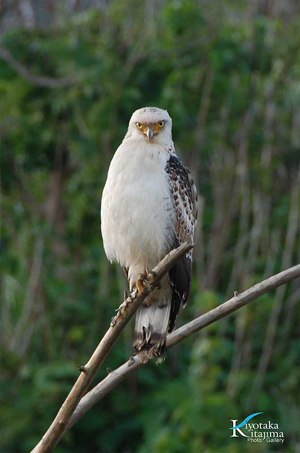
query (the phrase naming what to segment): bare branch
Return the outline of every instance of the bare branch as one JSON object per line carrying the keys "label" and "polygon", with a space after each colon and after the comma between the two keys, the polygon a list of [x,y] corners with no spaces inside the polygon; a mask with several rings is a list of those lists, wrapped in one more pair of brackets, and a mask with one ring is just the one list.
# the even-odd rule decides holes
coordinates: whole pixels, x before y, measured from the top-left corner
{"label": "bare branch", "polygon": [[170,270],[174,263],[187,253],[193,246],[189,244],[185,243],[168,254],[153,270],[148,276],[144,282],[144,290],[142,294],[139,294],[136,289],[127,298],[118,309],[117,315],[113,319],[110,327],[100,342],[87,364],[80,367],[81,373],[62,406],[53,422],[39,443],[32,452],[37,453],[44,453],[51,452],[62,436],[76,407],[91,383],[119,335],[147,296],[153,291],[155,287],[164,275]]}
{"label": "bare branch", "polygon": [[[232,298],[226,302],[193,320],[176,330],[167,337],[167,348],[171,347],[188,337],[211,324],[235,311],[277,287],[287,283],[295,279],[300,277],[300,263],[259,283],[242,293]],[[94,405],[128,376],[139,368],[144,364],[140,359],[139,355],[136,355],[112,372],[81,399],[66,429],[67,430],[72,426]]]}
{"label": "bare branch", "polygon": [[53,78],[41,76],[37,76],[33,74],[22,64],[16,60],[6,48],[0,45],[0,57],[7,63],[21,76],[28,81],[31,85],[41,86],[51,88],[62,88],[73,84],[76,80],[76,75],[74,74],[68,77],[62,78]]}
{"label": "bare branch", "polygon": [[[118,313],[113,320],[110,327],[104,336],[87,364],[79,367],[81,373],[50,427],[37,446],[33,449],[31,453],[49,453],[59,441],[65,432],[88,410],[101,399],[128,375],[135,371],[146,362],[139,354],[131,358],[115,371],[110,372],[108,376],[88,393],[85,394],[88,388],[117,338],[138,308],[164,275],[169,271],[176,261],[191,249],[192,245],[186,243],[168,254],[153,270],[146,279],[144,292],[140,295],[135,289],[118,309]],[[294,279],[300,277],[300,264],[267,279],[244,292],[235,296],[228,301],[190,322],[168,335],[166,344],[168,349],[198,331],[238,309],[269,291]]]}

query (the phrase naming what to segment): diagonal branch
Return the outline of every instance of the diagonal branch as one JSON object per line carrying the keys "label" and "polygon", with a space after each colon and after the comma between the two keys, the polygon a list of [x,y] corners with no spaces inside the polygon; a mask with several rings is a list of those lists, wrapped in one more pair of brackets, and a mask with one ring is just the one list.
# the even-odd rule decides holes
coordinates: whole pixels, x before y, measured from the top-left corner
{"label": "diagonal branch", "polygon": [[[171,347],[200,330],[235,311],[266,293],[280,286],[300,277],[300,264],[299,264],[262,281],[249,289],[206,313],[200,316],[176,330],[167,337],[167,348]],[[129,375],[145,364],[140,359],[139,355],[136,355],[112,372],[106,377],[83,397],[77,407],[65,431],[71,428],[88,410],[98,402]]]}
{"label": "diagonal branch", "polygon": [[38,76],[33,74],[28,70],[26,66],[17,61],[15,58],[4,46],[0,45],[0,57],[14,69],[17,73],[31,84],[33,85],[46,87],[51,88],[63,88],[67,86],[72,85],[76,80],[76,75],[74,74],[68,77],[60,78],[53,78],[42,76]]}
{"label": "diagonal branch", "polygon": [[79,402],[88,389],[91,383],[119,335],[147,296],[152,292],[161,279],[181,257],[185,255],[193,246],[187,243],[183,243],[179,248],[173,250],[167,255],[163,259],[148,275],[144,282],[144,291],[140,295],[135,288],[118,309],[117,315],[113,319],[109,328],[86,365],[79,367],[81,373],[51,425],[37,446],[32,451],[32,453],[47,453],[52,451],[61,438],[70,419]]}

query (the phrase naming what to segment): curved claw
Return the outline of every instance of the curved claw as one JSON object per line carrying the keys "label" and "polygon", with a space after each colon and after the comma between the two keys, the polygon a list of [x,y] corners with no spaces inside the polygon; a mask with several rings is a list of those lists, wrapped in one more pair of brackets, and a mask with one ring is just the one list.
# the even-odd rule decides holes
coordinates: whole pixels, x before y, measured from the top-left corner
{"label": "curved claw", "polygon": [[146,272],[144,273],[140,273],[138,274],[138,278],[136,282],[135,283],[137,289],[140,295],[141,294],[142,294],[144,290],[144,282],[147,277],[148,274]]}

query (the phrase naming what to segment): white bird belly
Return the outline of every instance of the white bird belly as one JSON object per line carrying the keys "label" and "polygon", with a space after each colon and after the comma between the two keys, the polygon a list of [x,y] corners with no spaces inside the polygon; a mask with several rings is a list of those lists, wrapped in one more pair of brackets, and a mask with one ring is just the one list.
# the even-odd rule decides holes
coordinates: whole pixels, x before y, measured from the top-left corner
{"label": "white bird belly", "polygon": [[156,265],[171,248],[174,235],[173,229],[174,221],[174,213],[167,175],[164,168],[166,159],[165,153],[147,153],[142,150],[134,155],[119,148],[114,157],[110,167],[106,184],[103,192],[101,210],[101,225],[105,251],[108,258],[112,261],[117,261],[122,265],[129,269],[129,276],[131,283],[136,280],[139,272],[143,272],[146,267],[150,269]]}

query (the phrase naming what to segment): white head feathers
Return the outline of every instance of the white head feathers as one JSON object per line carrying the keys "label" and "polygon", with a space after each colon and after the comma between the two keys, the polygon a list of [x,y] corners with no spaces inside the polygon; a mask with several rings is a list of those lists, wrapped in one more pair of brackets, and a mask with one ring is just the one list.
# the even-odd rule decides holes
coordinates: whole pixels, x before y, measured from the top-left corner
{"label": "white head feathers", "polygon": [[[147,141],[147,137],[145,135],[145,129],[152,128],[154,127],[154,135],[151,140],[151,144],[163,145],[172,144],[172,120],[167,111],[156,107],[145,107],[135,111],[132,116],[129,122],[128,131],[125,137],[125,140],[132,139],[139,142],[143,142]],[[141,128],[138,127],[139,124]]]}
{"label": "white head feathers", "polygon": [[151,123],[155,123],[161,121],[169,122],[169,123],[172,127],[172,120],[167,111],[156,107],[145,107],[135,111],[132,115],[132,116],[130,120],[129,125],[137,123],[135,122],[147,123],[147,124]]}

